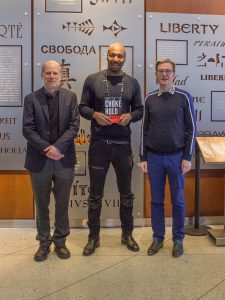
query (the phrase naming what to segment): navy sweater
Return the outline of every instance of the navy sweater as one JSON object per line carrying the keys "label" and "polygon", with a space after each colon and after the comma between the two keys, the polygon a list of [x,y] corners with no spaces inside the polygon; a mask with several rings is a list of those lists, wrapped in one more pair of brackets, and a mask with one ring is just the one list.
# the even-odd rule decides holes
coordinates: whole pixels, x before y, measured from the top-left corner
{"label": "navy sweater", "polygon": [[190,94],[183,90],[176,88],[174,94],[167,92],[163,93],[158,97],[158,90],[148,94],[146,97],[145,106],[144,117],[142,129],[141,142],[140,157],[141,161],[147,161],[147,151],[162,154],[169,154],[183,151],[185,160],[190,160],[194,152],[194,148],[196,132],[196,122],[192,98]]}

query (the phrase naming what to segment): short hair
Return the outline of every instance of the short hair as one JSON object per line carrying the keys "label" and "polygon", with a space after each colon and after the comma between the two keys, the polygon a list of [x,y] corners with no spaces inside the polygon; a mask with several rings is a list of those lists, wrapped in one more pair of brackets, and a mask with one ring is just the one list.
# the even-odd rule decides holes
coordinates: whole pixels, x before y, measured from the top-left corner
{"label": "short hair", "polygon": [[173,71],[175,72],[176,64],[176,63],[169,58],[164,58],[166,59],[163,59],[156,61],[155,66],[155,71],[157,71],[159,65],[162,64],[166,63],[170,63],[172,66]]}

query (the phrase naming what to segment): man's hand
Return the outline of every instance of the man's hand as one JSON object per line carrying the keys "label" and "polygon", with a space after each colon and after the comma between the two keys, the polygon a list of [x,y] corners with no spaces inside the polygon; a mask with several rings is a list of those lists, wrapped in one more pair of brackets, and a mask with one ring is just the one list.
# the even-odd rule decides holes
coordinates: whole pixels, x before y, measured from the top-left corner
{"label": "man's hand", "polygon": [[143,161],[143,162],[138,163],[138,165],[140,168],[142,172],[147,173],[148,171],[147,165],[147,161]]}
{"label": "man's hand", "polygon": [[99,125],[103,126],[107,126],[112,124],[112,122],[109,117],[108,117],[104,114],[100,112],[94,112],[93,115],[93,117]]}
{"label": "man's hand", "polygon": [[182,160],[182,174],[186,174],[191,168],[191,161],[186,160]]}
{"label": "man's hand", "polygon": [[130,113],[125,113],[127,114],[122,114],[119,119],[118,122],[119,125],[124,126],[128,125],[130,122],[132,118]]}
{"label": "man's hand", "polygon": [[49,158],[53,160],[57,160],[55,161],[59,160],[64,157],[64,155],[60,153],[58,149],[52,145],[44,149],[45,155]]}

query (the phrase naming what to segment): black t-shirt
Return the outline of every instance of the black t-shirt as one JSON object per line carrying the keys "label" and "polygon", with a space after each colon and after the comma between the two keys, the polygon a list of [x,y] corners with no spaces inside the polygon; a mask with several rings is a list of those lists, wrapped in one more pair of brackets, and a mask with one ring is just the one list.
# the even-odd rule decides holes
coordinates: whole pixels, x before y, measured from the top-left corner
{"label": "black t-shirt", "polygon": [[58,140],[59,136],[59,98],[58,91],[55,96],[50,95],[46,94],[47,101],[48,105],[49,114],[50,124],[50,130],[49,141],[52,145]]}

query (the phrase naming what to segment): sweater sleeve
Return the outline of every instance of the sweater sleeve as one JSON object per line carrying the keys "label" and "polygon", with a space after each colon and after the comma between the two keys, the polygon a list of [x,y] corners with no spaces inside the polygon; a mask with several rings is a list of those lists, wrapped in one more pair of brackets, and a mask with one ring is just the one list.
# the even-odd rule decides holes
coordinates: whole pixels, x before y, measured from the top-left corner
{"label": "sweater sleeve", "polygon": [[185,103],[187,103],[185,111],[185,121],[186,135],[185,140],[184,159],[187,160],[191,160],[192,156],[193,156],[195,147],[196,129],[196,120],[193,102],[192,96],[188,93],[186,95],[188,101]]}
{"label": "sweater sleeve", "polygon": [[133,81],[134,89],[134,95],[133,100],[131,106],[131,112],[132,122],[136,122],[142,119],[143,113],[143,108],[141,95],[141,91],[140,86],[137,80],[133,78],[134,82]]}
{"label": "sweater sleeve", "polygon": [[81,99],[79,106],[80,115],[86,119],[89,120],[91,120],[93,115],[93,111],[92,96],[92,80],[91,76],[88,76],[85,81],[84,84]]}
{"label": "sweater sleeve", "polygon": [[146,143],[148,132],[150,120],[149,122],[149,116],[147,106],[148,108],[148,103],[147,99],[149,98],[146,98],[144,108],[144,115],[142,123],[141,132],[140,152],[140,160],[143,161],[147,161],[147,154]]}

